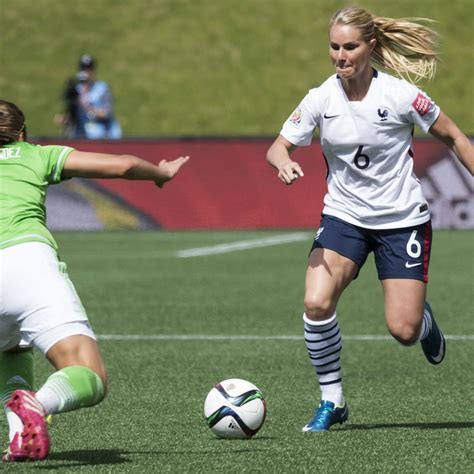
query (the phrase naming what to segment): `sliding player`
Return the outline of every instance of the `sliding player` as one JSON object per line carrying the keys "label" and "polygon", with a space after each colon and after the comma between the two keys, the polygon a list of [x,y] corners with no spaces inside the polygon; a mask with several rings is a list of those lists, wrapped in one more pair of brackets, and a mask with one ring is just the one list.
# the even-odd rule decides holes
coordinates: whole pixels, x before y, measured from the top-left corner
{"label": "sliding player", "polygon": [[289,156],[294,147],[310,145],[315,127],[320,128],[320,141],[328,169],[328,191],[324,199],[323,216],[311,250],[306,276],[304,327],[306,346],[317,375],[321,392],[321,401],[312,418],[302,429],[306,432],[326,431],[335,423],[348,420],[348,408],[343,394],[340,358],[342,343],[336,312],[337,303],[343,291],[358,274],[372,250],[384,293],[386,323],[391,334],[402,344],[408,346],[420,341],[424,354],[431,364],[440,364],[446,352],[445,340],[426,298],[432,232],[429,208],[423,196],[419,181],[413,173],[412,135],[414,124],[444,142],[470,172],[474,172],[473,149],[468,139],[426,94],[406,80],[378,71],[373,66],[416,79],[433,76],[437,57],[435,50],[436,34],[433,30],[407,19],[396,20],[378,17],[356,6],[338,10],[330,21],[329,40],[330,57],[337,72],[319,87],[310,91],[285,123],[279,136],[268,151],[267,160],[278,172],[278,178],[288,186],[304,174],[300,166]]}
{"label": "sliding player", "polygon": [[[181,157],[173,161],[162,160],[157,166],[134,156],[91,153],[80,152],[65,146],[38,146],[26,142],[25,118],[20,109],[12,103],[0,99],[0,362],[0,395],[4,404],[9,426],[9,446],[2,460],[13,462],[45,459],[49,451],[49,438],[45,417],[49,414],[59,413],[95,405],[104,398],[106,391],[106,372],[95,337],[83,307],[67,274],[65,264],[58,260],[56,242],[46,227],[44,199],[47,186],[71,177],[98,178],[121,178],[133,180],[150,180],[160,187],[173,178],[189,158]],[[33,383],[33,346],[42,352],[57,370],[36,393],[32,391]]]}

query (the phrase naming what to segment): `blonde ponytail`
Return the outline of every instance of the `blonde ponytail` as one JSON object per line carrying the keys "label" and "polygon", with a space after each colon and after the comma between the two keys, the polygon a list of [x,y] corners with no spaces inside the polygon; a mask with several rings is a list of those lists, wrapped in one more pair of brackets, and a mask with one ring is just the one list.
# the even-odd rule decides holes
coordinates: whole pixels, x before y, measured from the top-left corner
{"label": "blonde ponytail", "polygon": [[438,34],[430,28],[419,23],[419,21],[432,22],[432,20],[417,18],[409,18],[395,19],[374,16],[376,45],[372,54],[372,62],[380,67],[391,71],[414,82],[424,79],[432,79],[435,75],[438,58],[437,48],[438,44]]}
{"label": "blonde ponytail", "polygon": [[356,7],[348,7],[335,13],[330,22],[330,28],[335,24],[341,24],[353,26],[361,31],[364,41],[368,42],[373,38],[377,39],[376,45],[372,53],[372,62],[374,66],[390,71],[412,82],[417,82],[422,79],[432,79],[435,75],[438,58],[438,45],[439,35],[432,29],[418,22],[433,22],[433,20],[418,18],[409,18],[395,19],[375,16],[363,9]]}

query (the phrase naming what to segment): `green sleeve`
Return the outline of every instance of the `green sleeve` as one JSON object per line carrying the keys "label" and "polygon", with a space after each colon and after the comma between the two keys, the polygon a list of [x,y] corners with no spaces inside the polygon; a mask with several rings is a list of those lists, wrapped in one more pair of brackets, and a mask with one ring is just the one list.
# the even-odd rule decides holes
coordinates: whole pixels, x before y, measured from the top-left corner
{"label": "green sleeve", "polygon": [[58,183],[62,180],[61,176],[64,166],[66,159],[69,155],[74,149],[70,147],[53,145],[46,146],[41,146],[40,151],[42,157],[45,161],[46,165],[46,176],[49,184],[53,184]]}

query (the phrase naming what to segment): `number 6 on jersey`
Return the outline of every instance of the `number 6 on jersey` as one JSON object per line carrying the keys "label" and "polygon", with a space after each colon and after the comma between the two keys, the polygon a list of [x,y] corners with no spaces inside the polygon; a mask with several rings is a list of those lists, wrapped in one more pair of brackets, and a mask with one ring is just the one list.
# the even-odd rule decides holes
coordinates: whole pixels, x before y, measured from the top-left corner
{"label": "number 6 on jersey", "polygon": [[365,169],[369,166],[370,162],[369,156],[365,154],[362,153],[362,152],[364,145],[360,145],[357,151],[353,161],[356,167],[360,169]]}

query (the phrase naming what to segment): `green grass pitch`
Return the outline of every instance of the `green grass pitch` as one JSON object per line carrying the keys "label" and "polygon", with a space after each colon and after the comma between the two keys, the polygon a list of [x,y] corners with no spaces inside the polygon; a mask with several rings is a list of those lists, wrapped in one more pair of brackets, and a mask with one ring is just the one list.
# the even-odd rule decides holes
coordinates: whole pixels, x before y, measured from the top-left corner
{"label": "green grass pitch", "polygon": [[[337,311],[344,341],[342,358],[345,392],[351,413],[348,423],[323,434],[301,434],[301,430],[318,400],[318,389],[302,338],[303,277],[312,234],[308,232],[306,241],[203,257],[176,258],[177,250],[266,237],[286,232],[206,232],[66,233],[58,235],[61,252],[97,335],[152,335],[171,336],[160,340],[120,340],[103,338],[100,343],[110,376],[110,394],[98,407],[55,416],[51,427],[52,451],[47,461],[25,465],[3,465],[4,472],[76,472],[287,472],[472,472],[474,430],[472,361],[474,357],[473,291],[472,231],[439,231],[435,233],[430,273],[429,300],[446,335],[469,337],[447,340],[447,358],[438,368],[428,365],[419,347],[404,348],[391,339],[354,340],[351,335],[386,336],[381,289],[370,258],[359,277],[344,294]],[[267,399],[268,415],[262,430],[251,440],[217,440],[203,420],[203,403],[207,393],[215,383],[232,376],[247,379],[260,387]],[[301,339],[236,340],[192,338],[196,335],[231,336],[301,336]],[[50,371],[48,364],[38,355],[37,378],[38,385]],[[6,424],[1,420],[2,442],[6,443]],[[175,335],[189,335],[190,339],[172,340]]]}

